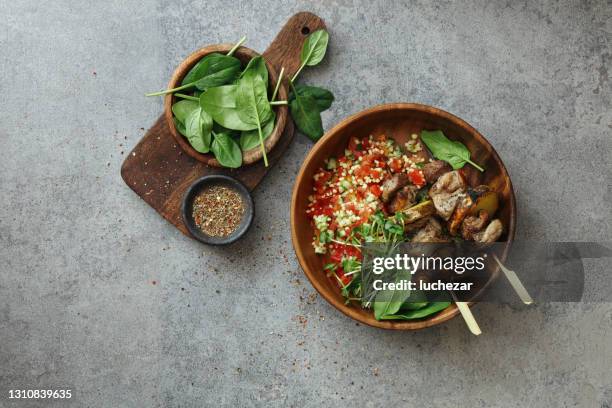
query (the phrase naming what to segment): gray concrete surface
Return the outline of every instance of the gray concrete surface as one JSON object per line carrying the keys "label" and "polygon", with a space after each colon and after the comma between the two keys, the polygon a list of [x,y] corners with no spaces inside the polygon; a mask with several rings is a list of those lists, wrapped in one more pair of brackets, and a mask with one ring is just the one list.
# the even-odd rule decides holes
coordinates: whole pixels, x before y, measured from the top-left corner
{"label": "gray concrete surface", "polygon": [[[611,216],[612,106],[609,72],[612,53],[612,6],[609,1],[481,2],[318,1],[314,2],[130,1],[57,1],[48,3],[0,0],[0,136],[2,143],[0,180],[0,406],[149,407],[254,406],[387,406],[612,407],[612,304],[546,304],[528,309],[482,304],[473,310],[485,333],[477,338],[469,334],[461,319],[422,332],[387,332],[357,325],[316,296],[297,264],[290,243],[288,204],[293,180],[311,143],[299,134],[288,153],[255,192],[257,219],[247,237],[229,248],[208,248],[181,235],[128,189],[119,177],[120,162],[162,111],[162,100],[143,98],[143,92],[159,89],[184,55],[205,44],[231,41],[245,34],[251,47],[262,51],[292,12],[309,9],[325,18],[331,31],[331,44],[325,64],[305,71],[301,80],[331,88],[338,99],[323,118],[326,127],[355,112],[381,102],[416,101],[441,107],[467,120],[489,138],[505,161],[514,182],[518,199],[520,238],[563,240],[609,240],[612,236]],[[72,388],[74,399],[50,403],[8,401],[8,388],[51,388]],[[595,265],[592,273],[607,274]]]}

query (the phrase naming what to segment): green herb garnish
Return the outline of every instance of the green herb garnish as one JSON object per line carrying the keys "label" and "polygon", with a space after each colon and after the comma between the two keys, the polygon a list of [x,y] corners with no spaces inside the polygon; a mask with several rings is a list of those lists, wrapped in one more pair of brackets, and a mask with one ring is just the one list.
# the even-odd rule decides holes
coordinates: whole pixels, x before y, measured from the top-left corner
{"label": "green herb garnish", "polygon": [[452,141],[445,136],[441,130],[431,131],[423,130],[421,133],[421,139],[436,158],[448,162],[454,170],[462,168],[467,162],[480,171],[485,171],[482,167],[470,160],[470,152],[465,145],[457,141]]}

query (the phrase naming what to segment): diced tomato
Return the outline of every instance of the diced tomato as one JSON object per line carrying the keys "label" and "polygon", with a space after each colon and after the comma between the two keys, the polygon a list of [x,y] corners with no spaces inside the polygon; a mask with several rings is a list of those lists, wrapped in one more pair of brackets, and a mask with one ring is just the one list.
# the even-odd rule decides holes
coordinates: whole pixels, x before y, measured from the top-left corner
{"label": "diced tomato", "polygon": [[423,174],[421,170],[414,170],[407,174],[408,175],[411,182],[418,187],[423,187],[426,183],[426,181]]}
{"label": "diced tomato", "polygon": [[367,163],[365,163],[355,170],[354,174],[355,176],[360,178],[364,178],[371,175],[371,166]]}
{"label": "diced tomato", "polygon": [[348,148],[353,154],[363,151],[363,146],[358,138],[354,137],[351,137],[349,141]]}
{"label": "diced tomato", "polygon": [[[384,155],[378,154],[369,154],[362,157],[362,164],[367,164],[368,166],[376,168],[377,167],[381,167],[381,165],[384,165],[385,160]],[[376,161],[378,161],[378,165],[376,165]]]}
{"label": "diced tomato", "polygon": [[341,244],[334,242],[329,245],[330,251],[330,257],[331,261],[337,263],[341,263],[343,257],[348,257],[353,256],[360,260],[363,258],[359,249],[349,245]]}
{"label": "diced tomato", "polygon": [[343,163],[345,163],[350,162],[350,158],[349,160],[346,156],[342,156],[338,158],[337,161],[338,164]]}
{"label": "diced tomato", "polygon": [[375,196],[378,197],[382,194],[382,190],[380,186],[377,184],[371,184],[369,187],[370,192]]}
{"label": "diced tomato", "polygon": [[349,211],[353,212],[355,214],[359,213],[355,206],[355,203],[351,202],[350,202],[346,204],[345,203],[345,208]]}
{"label": "diced tomato", "polygon": [[366,137],[367,138],[363,138],[361,142],[364,149],[365,150],[367,150],[370,146],[370,142],[368,138]]}
{"label": "diced tomato", "polygon": [[337,201],[337,196],[330,196],[326,197],[318,197],[310,206],[311,212],[309,212],[310,217],[314,218],[315,216],[322,215],[332,216],[334,211],[335,206]]}
{"label": "diced tomato", "polygon": [[353,225],[353,229],[354,228],[362,224],[366,223],[369,219],[372,213],[372,210],[368,208],[367,208],[361,212],[360,215],[360,219]]}
{"label": "diced tomato", "polygon": [[371,169],[369,173],[369,176],[374,179],[378,178],[381,176],[382,172],[380,169],[376,168],[377,169]]}
{"label": "diced tomato", "polygon": [[368,193],[368,189],[364,187],[359,187],[356,192],[356,196],[358,200],[363,200],[366,196],[367,191]]}
{"label": "diced tomato", "polygon": [[397,158],[393,158],[395,159],[392,159],[389,165],[389,166],[393,173],[397,173],[402,171],[403,167],[403,161]]}
{"label": "diced tomato", "polygon": [[316,176],[318,176],[314,183],[317,190],[324,186],[325,186],[326,182],[330,180],[332,176],[331,172],[320,169]]}
{"label": "diced tomato", "polygon": [[348,276],[345,275],[344,271],[340,265],[336,270],[336,274],[342,282],[344,286],[351,282],[353,276],[352,275]]}

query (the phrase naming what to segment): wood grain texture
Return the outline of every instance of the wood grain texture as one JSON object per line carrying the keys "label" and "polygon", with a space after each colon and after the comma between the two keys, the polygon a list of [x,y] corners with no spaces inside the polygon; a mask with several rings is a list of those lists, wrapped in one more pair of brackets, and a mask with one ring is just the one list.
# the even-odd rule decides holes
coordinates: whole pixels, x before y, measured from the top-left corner
{"label": "wood grain texture", "polygon": [[[149,130],[127,157],[121,168],[121,175],[126,184],[140,197],[161,215],[185,234],[190,236],[182,221],[180,207],[184,192],[192,182],[202,176],[210,174],[224,174],[234,177],[242,182],[250,191],[255,188],[274,164],[279,160],[291,142],[294,132],[294,124],[288,117],[280,135],[268,155],[269,167],[265,167],[261,160],[237,169],[231,169],[209,166],[186,153],[174,137],[166,118],[163,114]],[[269,65],[278,73],[283,65],[286,73],[285,78],[292,76],[299,67],[299,56],[302,45],[306,37],[304,27],[308,27],[309,32],[325,27],[324,21],[312,13],[300,12],[290,18],[263,55]]]}
{"label": "wood grain texture", "polygon": [[[330,303],[344,314],[367,325],[386,329],[413,330],[429,327],[446,321],[457,315],[460,311],[454,305],[437,314],[424,319],[407,321],[393,320],[379,321],[375,320],[372,311],[363,309],[357,305],[346,305],[345,300],[336,284],[328,279],[323,270],[323,257],[315,254],[312,245],[313,228],[306,214],[308,196],[312,194],[314,174],[323,166],[325,159],[343,154],[350,137],[360,137],[383,134],[394,139],[401,144],[405,143],[413,132],[418,134],[422,130],[442,130],[448,138],[460,141],[466,145],[471,152],[472,159],[487,170],[483,173],[472,174],[469,166],[463,167],[468,173],[467,177],[472,186],[483,183],[493,188],[500,196],[500,208],[495,217],[500,219],[505,228],[501,241],[507,241],[498,257],[504,262],[515,234],[516,214],[515,198],[510,178],[502,161],[492,146],[478,131],[456,116],[436,108],[420,104],[398,103],[377,106],[356,114],[342,121],[327,133],[312,149],[304,161],[297,177],[292,196],[291,214],[292,241],[300,265],[316,290]],[[499,273],[498,266],[490,258],[487,267],[492,278],[475,283],[477,293],[483,291]]]}

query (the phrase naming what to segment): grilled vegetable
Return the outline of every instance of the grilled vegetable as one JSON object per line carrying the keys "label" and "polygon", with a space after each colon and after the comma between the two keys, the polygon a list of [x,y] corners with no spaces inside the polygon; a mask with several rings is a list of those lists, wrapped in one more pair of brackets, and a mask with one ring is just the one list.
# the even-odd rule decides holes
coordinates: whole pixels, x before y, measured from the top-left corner
{"label": "grilled vegetable", "polygon": [[428,200],[420,203],[407,209],[402,211],[402,213],[405,217],[405,223],[408,224],[415,222],[429,216],[433,215],[435,212],[435,208],[432,201]]}
{"label": "grilled vegetable", "polygon": [[469,215],[478,215],[480,210],[485,210],[491,218],[497,210],[499,205],[499,201],[498,194],[493,191],[488,191],[477,198],[475,205],[470,208]]}
{"label": "grilled vegetable", "polygon": [[465,198],[461,200],[452,215],[449,221],[448,228],[451,235],[455,235],[459,232],[462,223],[467,216],[478,216],[480,211],[484,210],[490,218],[493,216],[497,209],[498,203],[497,193],[493,191],[486,185],[480,185],[473,189],[469,189]]}

